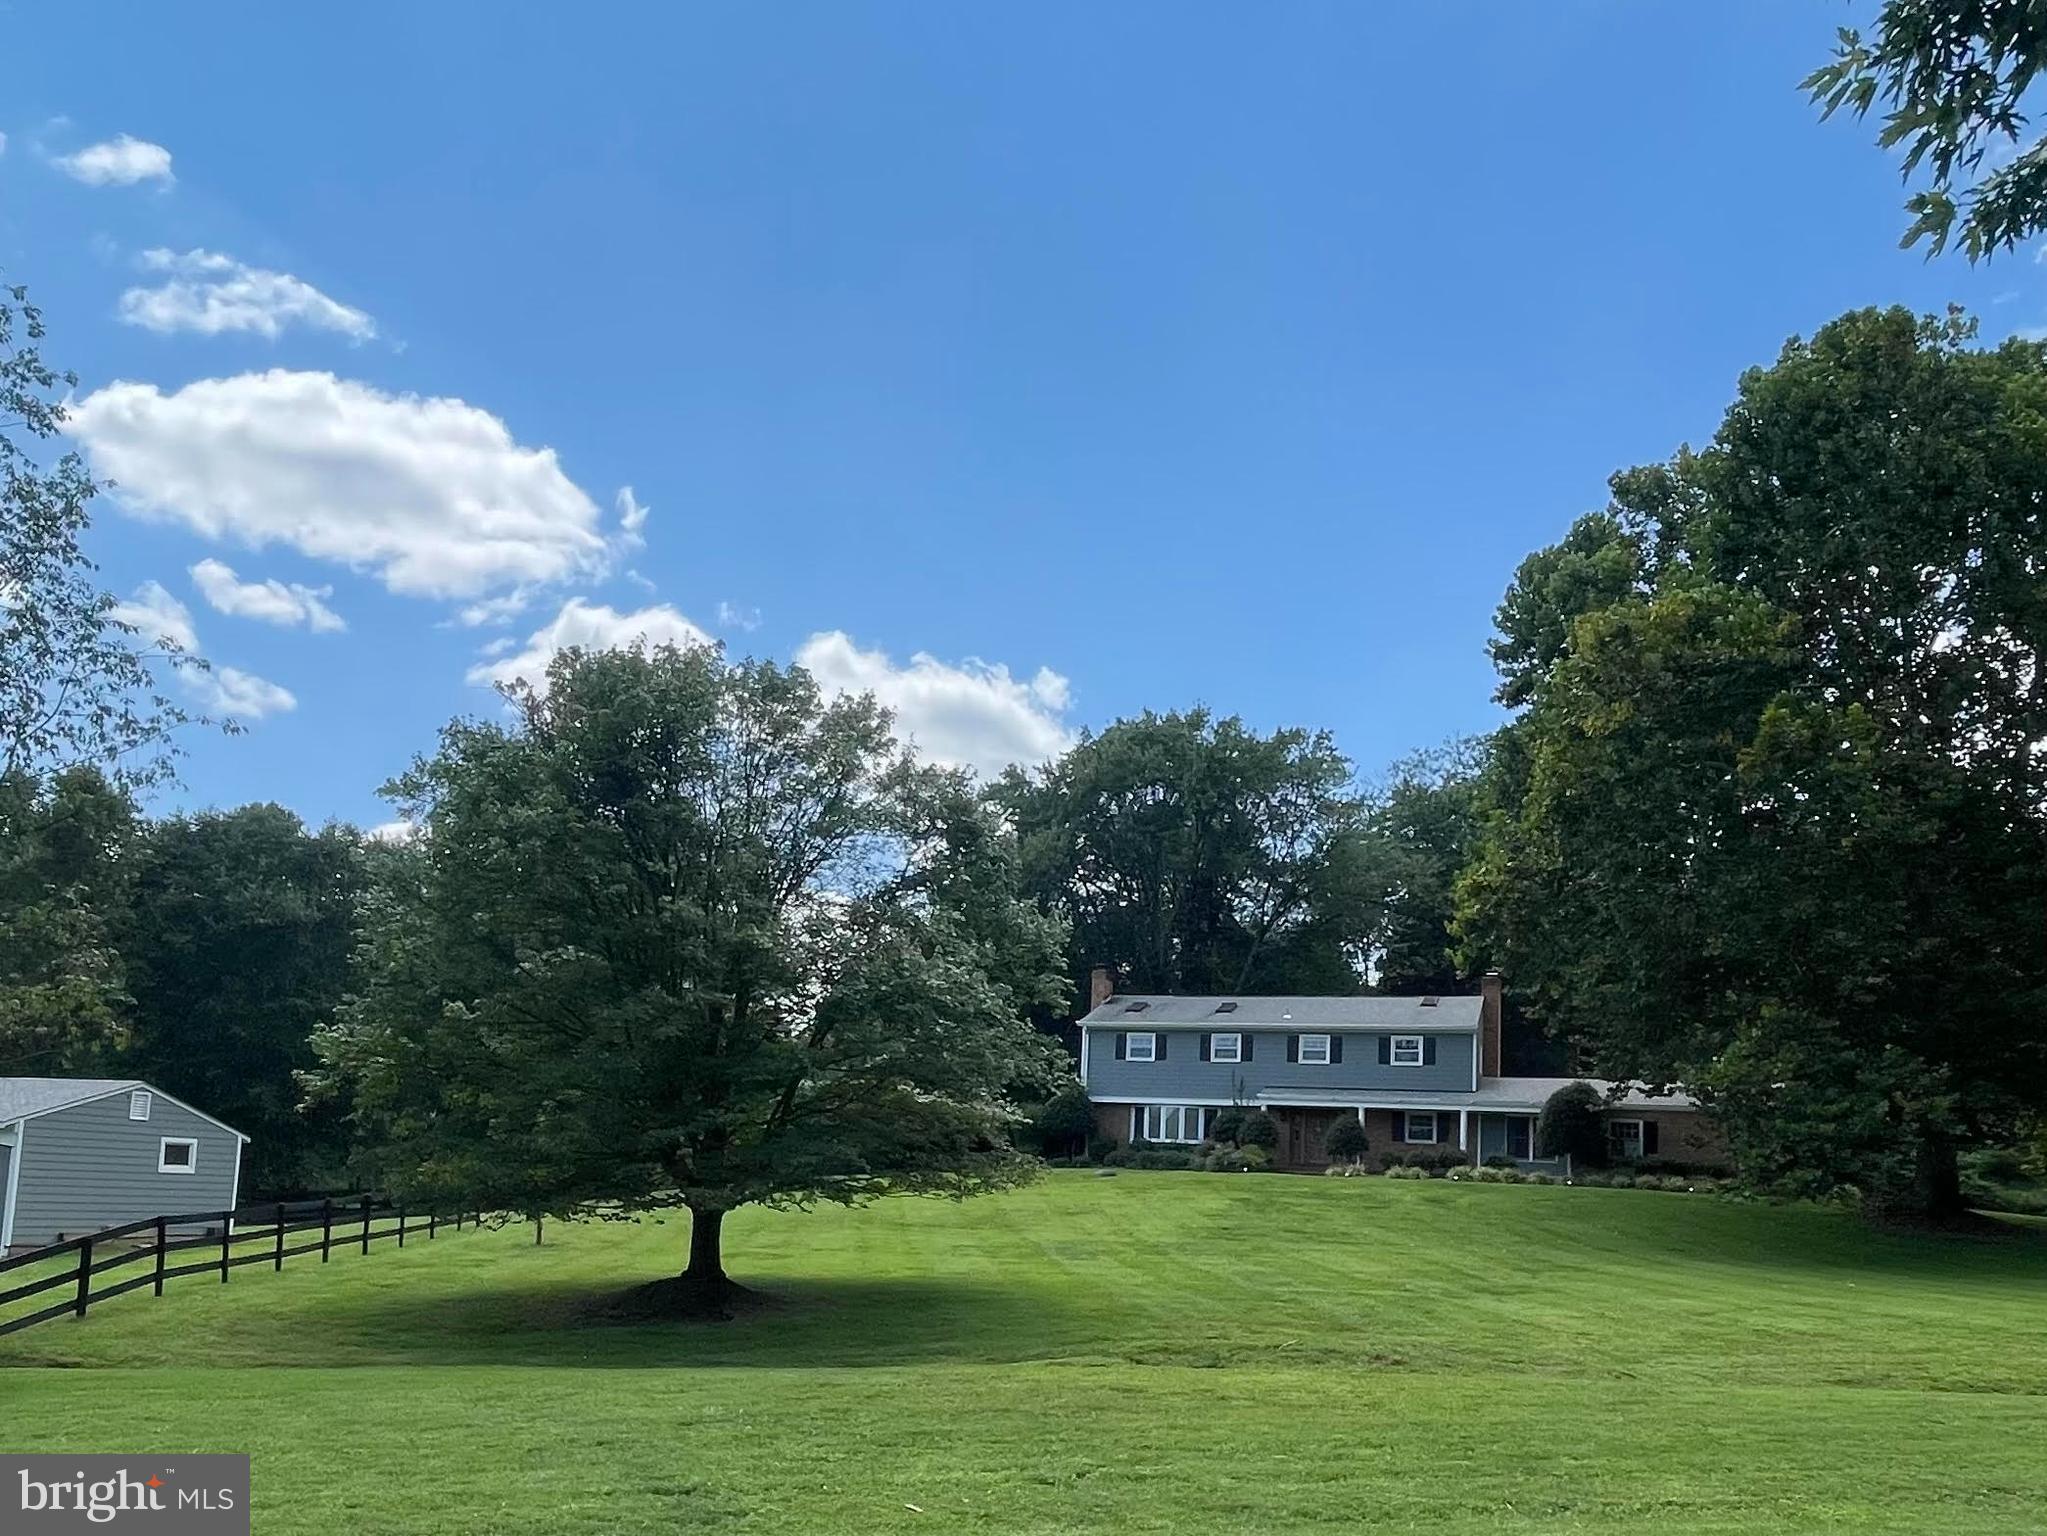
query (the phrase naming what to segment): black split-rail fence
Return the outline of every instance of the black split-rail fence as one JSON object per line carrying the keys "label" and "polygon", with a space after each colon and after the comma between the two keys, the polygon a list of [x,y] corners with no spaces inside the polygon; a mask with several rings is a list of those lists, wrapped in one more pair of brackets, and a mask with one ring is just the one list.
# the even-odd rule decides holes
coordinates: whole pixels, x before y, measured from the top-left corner
{"label": "black split-rail fence", "polygon": [[[435,1240],[441,1231],[482,1225],[480,1214],[409,1213],[403,1204],[368,1196],[276,1203],[233,1210],[153,1216],[46,1246],[0,1261],[0,1277],[25,1269],[59,1266],[0,1292],[0,1308],[53,1291],[63,1298],[26,1314],[0,1320],[0,1336],[66,1316],[83,1319],[91,1306],[146,1288],[161,1298],[168,1280],[212,1274],[224,1285],[235,1268],[266,1263],[281,1272],[286,1259],[318,1253],[325,1264],[335,1251],[355,1247],[365,1257],[379,1241]],[[59,1263],[68,1252],[76,1257],[68,1266]]]}

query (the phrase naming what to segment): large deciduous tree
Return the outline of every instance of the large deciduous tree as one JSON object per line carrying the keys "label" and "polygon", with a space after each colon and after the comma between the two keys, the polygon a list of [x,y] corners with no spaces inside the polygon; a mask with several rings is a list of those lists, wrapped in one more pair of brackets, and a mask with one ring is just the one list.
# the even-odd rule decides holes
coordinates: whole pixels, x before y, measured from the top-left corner
{"label": "large deciduous tree", "polygon": [[1881,110],[1880,146],[1903,151],[1902,173],[1908,181],[1923,168],[1929,184],[1905,205],[1913,218],[1900,243],[1908,247],[1924,238],[1935,255],[1956,239],[1972,261],[2015,246],[2047,227],[2047,140],[2027,139],[2028,101],[2047,57],[2047,21],[2037,0],[1883,0],[1873,36],[1841,28],[1833,60],[1808,76],[1803,86],[1827,117],[1845,107],[1859,117]]}
{"label": "large deciduous tree", "polygon": [[1413,754],[1394,765],[1385,782],[1369,796],[1361,836],[1362,889],[1376,908],[1367,948],[1375,989],[1390,994],[1450,994],[1465,989],[1453,932],[1455,884],[1469,862],[1478,836],[1477,790],[1488,753],[1485,741],[1472,739]]}
{"label": "large deciduous tree", "polygon": [[0,778],[50,775],[72,766],[98,766],[119,789],[134,790],[165,781],[172,773],[174,731],[189,718],[163,691],[164,673],[205,664],[169,639],[145,635],[115,615],[116,600],[99,588],[80,542],[98,489],[75,452],[46,465],[33,449],[56,440],[65,418],[62,393],[76,378],[51,367],[42,357],[43,319],[19,286],[0,290]]}
{"label": "large deciduous tree", "polygon": [[1358,855],[1365,801],[1354,789],[1352,769],[1325,733],[1286,729],[1261,737],[1235,718],[1220,719],[1200,709],[1120,720],[1038,771],[1011,770],[987,792],[1017,831],[1026,888],[1049,910],[1071,921],[1070,968],[1078,991],[1090,965],[1114,966],[1124,987],[1140,992],[1343,992],[1359,986],[1376,908]]}
{"label": "large deciduous tree", "polygon": [[650,1295],[685,1309],[721,1306],[729,1293],[720,1251],[724,1215],[747,1204],[856,1203],[891,1193],[973,1194],[1019,1181],[1036,1165],[1011,1149],[1007,1084],[1050,1086],[1053,1051],[1024,1015],[1057,994],[1063,930],[1016,895],[1010,846],[962,777],[915,765],[891,739],[886,714],[865,696],[825,703],[807,673],[763,663],[729,664],[709,648],[562,654],[542,690],[513,688],[511,723],[458,722],[391,790],[422,834],[382,858],[370,903],[361,993],[317,1042],[324,1084],[346,1088],[379,1172],[408,1199],[562,1215],[690,1210],[688,1269]]}
{"label": "large deciduous tree", "polygon": [[72,768],[44,781],[22,772],[0,776],[0,1075],[60,1075],[113,1070],[127,1036],[127,976],[116,933],[132,887],[134,847],[139,833],[131,799],[94,768]]}
{"label": "large deciduous tree", "polygon": [[345,1175],[345,1141],[337,1107],[328,1102],[303,1111],[297,1075],[316,1066],[310,1043],[315,1028],[330,1021],[346,992],[366,855],[353,831],[338,826],[310,834],[294,813],[274,804],[155,821],[139,838],[129,907],[119,932],[132,1006],[126,1069],[213,1113],[251,1136],[244,1167],[244,1191],[277,1196],[338,1187]]}
{"label": "large deciduous tree", "polygon": [[1893,311],[1850,313],[1751,373],[1709,447],[1615,477],[1611,514],[1574,532],[1578,555],[1629,579],[1554,587],[1555,551],[1531,559],[1501,613],[1503,635],[1527,626],[1544,646],[1511,645],[1505,685],[1528,706],[1502,736],[1487,786],[1485,847],[1459,888],[1467,958],[1504,962],[1525,1005],[1607,1076],[1685,1082],[1706,1094],[1750,1176],[1781,1188],[1855,1187],[1884,1211],[1940,1219],[1957,1214],[1957,1149],[2022,1131],[2047,1094],[2047,732],[2047,346],[2020,342],[1978,351],[1965,324]]}

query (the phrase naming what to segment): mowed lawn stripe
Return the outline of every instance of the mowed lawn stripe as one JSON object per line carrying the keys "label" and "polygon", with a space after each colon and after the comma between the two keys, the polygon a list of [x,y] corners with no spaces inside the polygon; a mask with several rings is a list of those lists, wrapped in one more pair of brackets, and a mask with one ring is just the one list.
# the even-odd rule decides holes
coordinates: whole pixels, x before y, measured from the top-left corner
{"label": "mowed lawn stripe", "polygon": [[901,1200],[857,1211],[741,1212],[727,1228],[733,1274],[776,1302],[731,1324],[597,1324],[591,1302],[680,1265],[687,1223],[549,1224],[538,1248],[529,1225],[237,1274],[226,1288],[202,1278],[0,1341],[0,1403],[19,1449],[246,1449],[255,1455],[261,1530],[289,1535],[347,1527],[421,1533],[945,1529],[1011,1532],[1463,1528],[1507,1531],[2032,1530],[2047,1499],[2047,1240],[2037,1231],[1999,1239],[1883,1236],[1843,1212],[1654,1193],[1365,1180],[1059,1173],[1028,1189],[967,1203]]}

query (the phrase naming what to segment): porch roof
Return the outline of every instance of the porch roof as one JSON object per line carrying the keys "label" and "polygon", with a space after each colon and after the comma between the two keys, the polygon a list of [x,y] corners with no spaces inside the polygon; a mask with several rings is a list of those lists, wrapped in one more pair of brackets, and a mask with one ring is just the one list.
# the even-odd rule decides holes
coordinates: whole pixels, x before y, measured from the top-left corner
{"label": "porch roof", "polygon": [[1303,1107],[1480,1111],[1538,1113],[1556,1090],[1573,1081],[1585,1081],[1610,1100],[1613,1109],[1687,1111],[1698,1109],[1696,1100],[1683,1093],[1653,1095],[1627,1084],[1615,1098],[1612,1083],[1592,1078],[1485,1078],[1476,1091],[1437,1092],[1359,1089],[1273,1088],[1259,1091],[1254,1102],[1261,1107]]}

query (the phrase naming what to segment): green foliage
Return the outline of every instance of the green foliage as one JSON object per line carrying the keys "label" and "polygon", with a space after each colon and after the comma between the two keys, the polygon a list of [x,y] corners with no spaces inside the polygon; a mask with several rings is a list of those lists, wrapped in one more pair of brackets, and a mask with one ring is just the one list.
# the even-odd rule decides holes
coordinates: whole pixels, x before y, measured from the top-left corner
{"label": "green foliage", "polygon": [[1261,1146],[1220,1146],[1201,1155],[1200,1164],[1205,1172],[1256,1172],[1269,1170],[1272,1163],[1272,1154]]}
{"label": "green foliage", "polygon": [[1084,1143],[1094,1130],[1095,1123],[1093,1106],[1084,1088],[1077,1082],[1068,1082],[1034,1112],[1031,1122],[1032,1131],[1046,1155],[1069,1152],[1074,1145]]}
{"label": "green foliage", "polygon": [[1398,995],[1455,993],[1462,983],[1453,952],[1454,887],[1478,837],[1477,788],[1487,749],[1479,740],[1459,740],[1437,750],[1413,754],[1395,765],[1386,784],[1369,795],[1359,843],[1362,880],[1376,914],[1365,945],[1375,973],[1375,991]]}
{"label": "green foliage", "polygon": [[1248,1111],[1239,1106],[1228,1106],[1215,1112],[1210,1119],[1208,1135],[1211,1140],[1223,1144],[1236,1144],[1240,1142],[1244,1119]]}
{"label": "green foliage", "polygon": [[[1604,1077],[1685,1083],[1708,1098],[1750,1180],[1794,1194],[1860,1188],[1872,1212],[1955,1212],[1957,1147],[2016,1135],[2047,1088],[2036,1022],[2047,994],[2037,915],[2047,903],[2047,771],[2034,658],[2047,644],[2039,571],[2047,567],[2047,528],[2030,508],[2047,474],[2047,349],[2027,342],[1974,351],[1969,324],[1890,311],[1847,314],[1742,379],[1738,398],[1708,448],[1616,476],[1609,525],[1638,550],[1637,579],[1615,600],[1571,616],[1540,663],[1509,675],[1526,707],[1497,743],[1481,794],[1487,837],[1459,887],[1461,940],[1512,977],[1520,1004]],[[1514,593],[1500,622],[1521,623]]]}
{"label": "green foliage", "polygon": [[[164,782],[173,773],[173,733],[189,716],[163,693],[167,674],[205,662],[184,652],[174,638],[145,635],[115,615],[116,599],[99,589],[80,542],[97,488],[76,453],[66,453],[45,469],[33,446],[56,441],[65,421],[64,396],[77,377],[54,368],[41,357],[44,320],[21,286],[0,289],[0,598],[0,780],[47,778],[73,766],[96,766],[115,788],[132,791]],[[7,429],[18,429],[29,442],[18,442]]]}
{"label": "green foliage", "polygon": [[1901,175],[1908,181],[1923,168],[1930,184],[1905,204],[1913,219],[1899,243],[1907,248],[1924,238],[1937,256],[1956,238],[1972,262],[2014,247],[2047,227],[2047,142],[2025,142],[2028,119],[2024,104],[2047,57],[2047,31],[2032,0],[1884,0],[1873,39],[1847,27],[1839,30],[1833,61],[1810,74],[1801,85],[1827,118],[1845,106],[1861,119],[1881,103],[1880,147],[1903,150]]}
{"label": "green foliage", "polygon": [[129,899],[137,818],[131,799],[93,767],[78,767],[42,782],[22,772],[0,776],[0,1075],[89,1075],[113,1070],[127,1034],[127,972],[113,929]]}
{"label": "green foliage", "polygon": [[1340,1115],[1329,1127],[1324,1136],[1324,1150],[1333,1161],[1359,1162],[1369,1150],[1369,1140],[1363,1124],[1354,1116]]}
{"label": "green foliage", "polygon": [[1377,914],[1357,864],[1363,802],[1352,786],[1352,770],[1325,732],[1283,730],[1261,737],[1234,717],[1220,720],[1198,710],[1121,720],[1040,770],[1012,769],[986,793],[1017,830],[1024,886],[1046,910],[1071,920],[1069,964],[1077,979],[1095,962],[1113,965],[1126,989],[1138,992],[1349,992],[1358,986],[1357,954]]}
{"label": "green foliage", "polygon": [[1536,1155],[1546,1158],[1571,1157],[1576,1165],[1595,1167],[1605,1164],[1608,1154],[1603,1099],[1589,1084],[1579,1080],[1560,1087],[1546,1102],[1536,1125]]}
{"label": "green foliage", "polygon": [[1237,1140],[1242,1146],[1263,1148],[1269,1151],[1278,1147],[1280,1137],[1280,1128],[1276,1118],[1265,1110],[1246,1110],[1237,1132]]}
{"label": "green foliage", "polygon": [[358,937],[357,912],[366,883],[365,851],[353,832],[339,826],[311,834],[291,811],[273,804],[168,818],[148,825],[137,842],[132,900],[119,928],[133,1006],[124,1068],[249,1133],[243,1187],[247,1195],[289,1195],[344,1186],[346,1146],[338,1105],[330,1101],[302,1111],[298,1074],[316,1067],[310,1036],[331,1021],[348,988],[350,959]]}
{"label": "green foliage", "polygon": [[1052,1047],[1022,1016],[1059,995],[1063,928],[1016,898],[1013,851],[962,776],[914,766],[870,697],[825,701],[803,671],[667,648],[558,656],[544,690],[509,689],[515,724],[459,721],[391,790],[423,835],[376,869],[356,999],[317,1040],[321,1087],[345,1091],[380,1172],[405,1195],[526,1212],[692,1210],[692,1277],[722,1281],[715,1241],[725,1212],[750,1204],[859,1203],[889,1193],[969,1194],[1018,1183],[1035,1166],[1010,1148],[1003,1084],[1052,1085]]}

